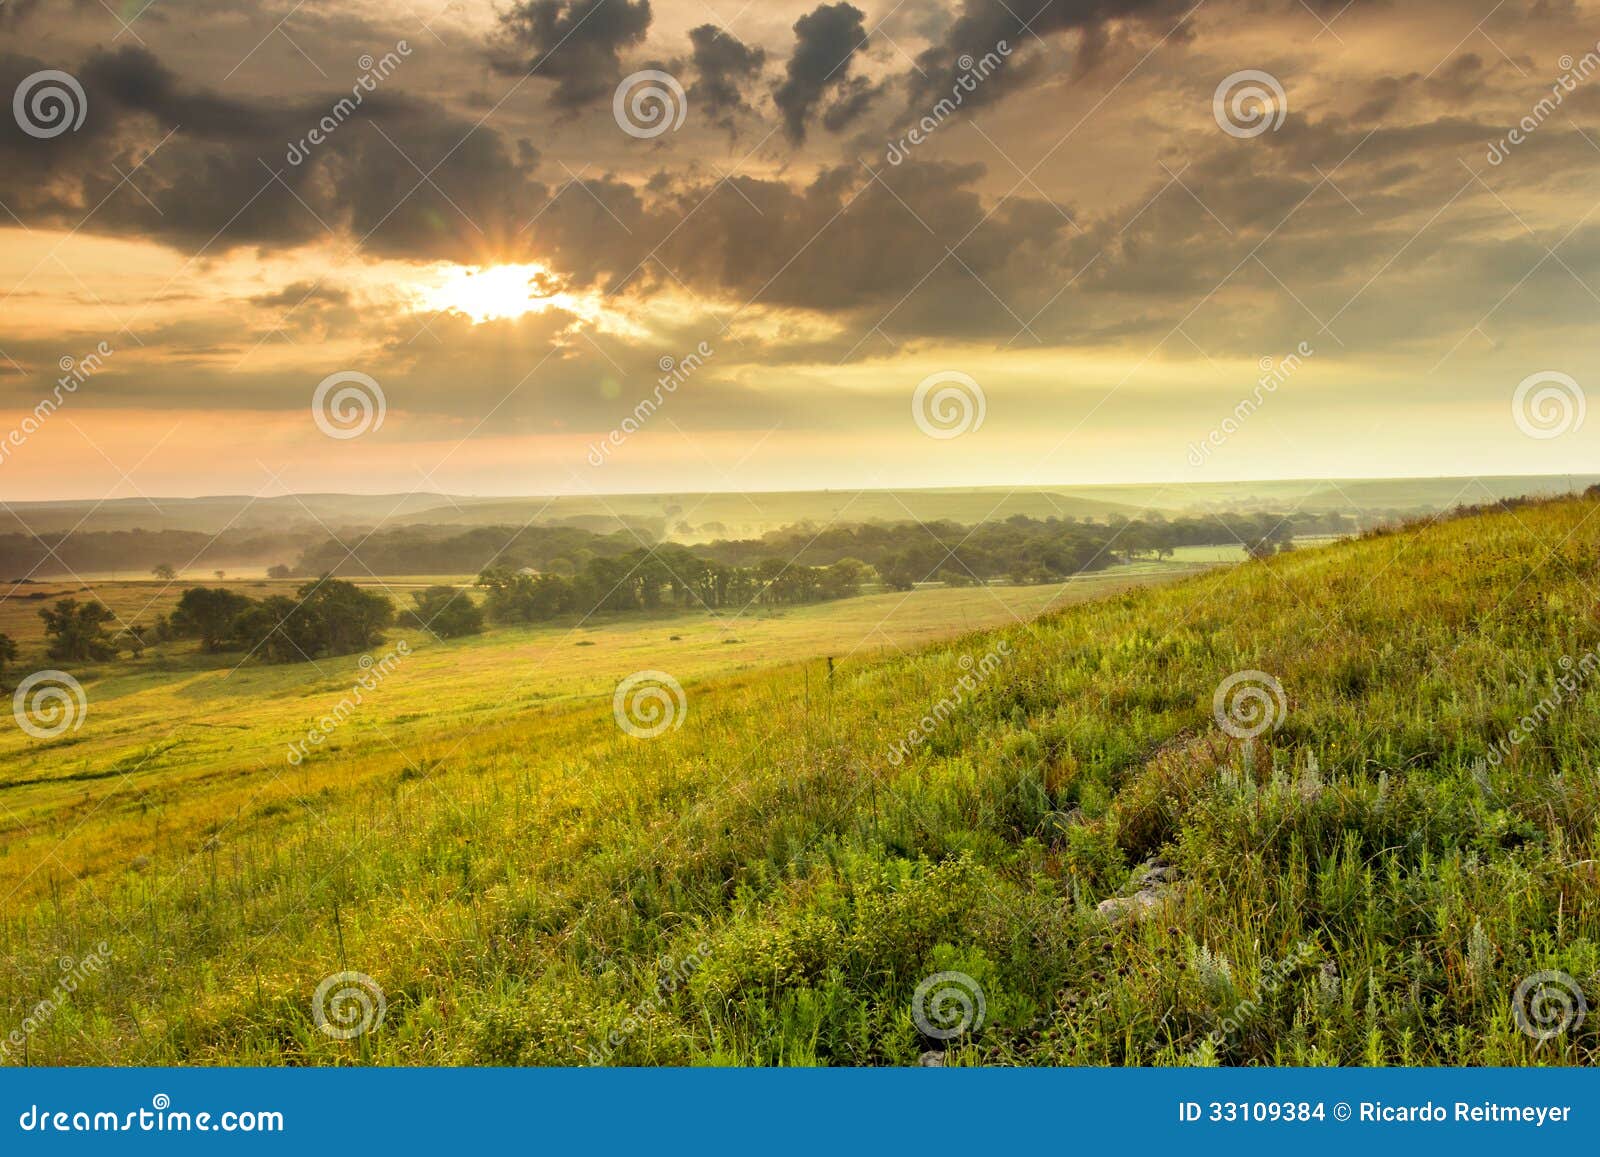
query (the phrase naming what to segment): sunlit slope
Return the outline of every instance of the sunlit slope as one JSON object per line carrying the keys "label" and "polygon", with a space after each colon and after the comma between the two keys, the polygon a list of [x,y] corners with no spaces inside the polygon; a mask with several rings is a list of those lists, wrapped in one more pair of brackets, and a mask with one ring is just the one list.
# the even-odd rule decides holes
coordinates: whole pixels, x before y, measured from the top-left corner
{"label": "sunlit slope", "polygon": [[[306,766],[303,793],[269,808],[229,807],[209,837],[73,889],[70,880],[5,924],[0,992],[14,1019],[55,985],[61,961],[106,943],[112,961],[26,1038],[33,1063],[589,1063],[907,1064],[940,1049],[945,1063],[1595,1063],[1600,1043],[1595,1015],[1542,1042],[1518,1027],[1513,996],[1530,975],[1561,972],[1595,999],[1600,956],[1596,770],[1599,621],[1600,503],[1572,500],[1295,554],[1065,609],[1036,622],[884,660],[800,664],[688,684],[683,725],[649,741],[624,735],[604,702],[538,712],[470,737],[440,732],[406,755],[374,749],[361,779],[347,787]],[[331,1039],[313,1024],[313,990],[342,969],[367,974],[387,999],[383,1023],[349,1042]],[[913,1017],[918,984],[936,973],[960,973],[983,992],[983,1022],[938,1042]],[[1239,671],[1277,679],[1284,701],[1265,703],[1279,726],[1242,740],[1218,724],[1213,693]],[[1099,906],[1143,889],[1148,905]],[[130,847],[152,836],[119,819]]]}

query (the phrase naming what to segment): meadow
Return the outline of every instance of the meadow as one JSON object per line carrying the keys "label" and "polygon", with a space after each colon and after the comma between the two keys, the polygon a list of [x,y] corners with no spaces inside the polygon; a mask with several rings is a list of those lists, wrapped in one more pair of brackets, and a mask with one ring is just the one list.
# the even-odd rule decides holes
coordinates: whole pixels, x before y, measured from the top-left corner
{"label": "meadow", "polygon": [[[85,728],[53,743],[0,739],[6,838],[0,861],[0,990],[6,1062],[41,1064],[1114,1064],[1593,1064],[1600,1056],[1597,1017],[1541,1040],[1518,1027],[1529,978],[1560,972],[1593,993],[1600,970],[1596,742],[1600,501],[1577,498],[1321,546],[1148,585],[990,588],[868,596],[737,624],[736,644],[715,624],[625,623],[567,635],[546,629],[417,647],[331,741],[290,767],[281,747],[351,685],[353,669],[129,670],[91,679]],[[672,727],[646,740],[619,728],[609,696],[615,678],[644,666],[671,671],[686,690]],[[324,979],[348,971],[369,978],[384,1015],[347,1040],[319,1031],[313,1006]],[[958,1034],[930,1033],[927,984],[953,975],[970,984]],[[1239,714],[1217,707],[1218,687],[1236,675],[1283,690]],[[916,610],[913,626],[875,617],[895,597]]]}
{"label": "meadow", "polygon": [[[306,664],[264,665],[236,652],[204,655],[192,641],[150,646],[142,658],[74,669],[90,704],[82,727],[46,744],[11,726],[0,732],[0,894],[32,895],[57,883],[121,871],[130,859],[185,847],[212,834],[228,815],[273,814],[305,789],[287,753],[369,673],[360,655],[337,656]],[[329,782],[348,786],[374,771],[421,768],[411,755],[432,738],[468,735],[490,724],[579,701],[608,704],[617,681],[640,668],[667,667],[681,681],[769,668],[795,656],[834,656],[840,661],[898,653],[965,630],[1027,620],[1046,608],[1190,573],[1193,565],[1145,563],[1046,586],[926,587],[907,593],[882,593],[799,607],[749,607],[744,613],[596,616],[575,624],[496,629],[445,643],[418,629],[393,630],[369,660],[389,658],[394,672],[364,696],[360,711],[316,749],[316,760]],[[54,596],[102,598],[129,621],[147,621],[176,601],[177,586],[140,582],[40,587]],[[0,606],[13,620],[27,669],[47,662],[38,617],[9,600]],[[406,592],[431,580],[401,577],[368,583],[404,604]],[[148,846],[118,819],[136,817],[169,839],[162,849]],[[290,593],[296,583],[228,582],[241,593]]]}

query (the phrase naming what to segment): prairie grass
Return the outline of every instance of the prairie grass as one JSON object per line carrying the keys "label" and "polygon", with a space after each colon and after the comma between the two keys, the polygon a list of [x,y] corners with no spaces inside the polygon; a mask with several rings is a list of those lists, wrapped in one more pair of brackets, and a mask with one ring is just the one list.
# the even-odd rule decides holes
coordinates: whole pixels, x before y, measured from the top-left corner
{"label": "prairie grass", "polygon": [[[650,741],[621,733],[606,698],[571,694],[474,714],[441,668],[431,709],[395,745],[361,730],[284,775],[220,756],[182,772],[136,771],[142,802],[77,795],[69,783],[0,788],[13,819],[0,872],[12,894],[0,923],[0,1004],[15,1025],[56,986],[63,964],[108,945],[110,962],[32,1027],[6,1060],[38,1064],[913,1064],[930,1046],[911,1013],[920,980],[960,971],[982,988],[985,1019],[946,1045],[945,1064],[1593,1064],[1600,1055],[1600,1015],[1542,1043],[1518,1029],[1512,998],[1532,973],[1565,972],[1596,998],[1600,951],[1596,837],[1599,685],[1580,660],[1600,646],[1600,502],[1574,499],[1322,547],[1051,610],[1030,622],[926,645],[907,654],[789,662],[687,675],[684,725]],[[323,978],[346,969],[371,975],[388,1001],[382,1026],[351,1041],[331,1040],[312,1023],[312,993]],[[1221,680],[1244,669],[1270,673],[1287,695],[1279,727],[1242,740],[1220,729],[1211,702]],[[287,686],[247,686],[225,710],[247,730],[284,724],[263,714]],[[1143,916],[1107,917],[1096,905],[1139,889],[1157,860],[1172,870]],[[103,770],[110,746],[76,763],[68,744],[38,779]],[[926,716],[933,721],[899,759],[890,754]],[[1551,679],[1571,681],[1553,708]]]}

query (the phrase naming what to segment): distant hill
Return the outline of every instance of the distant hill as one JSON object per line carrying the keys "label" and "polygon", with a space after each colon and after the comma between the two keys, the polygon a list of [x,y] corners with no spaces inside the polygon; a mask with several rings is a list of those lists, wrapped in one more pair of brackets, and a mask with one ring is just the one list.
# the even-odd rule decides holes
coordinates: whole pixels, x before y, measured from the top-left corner
{"label": "distant hill", "polygon": [[0,503],[0,533],[61,533],[73,530],[180,530],[214,534],[223,531],[316,531],[413,525],[568,525],[604,534],[630,524],[659,537],[688,541],[724,537],[755,537],[773,529],[803,523],[946,520],[970,525],[1017,514],[1095,519],[1158,512],[1168,516],[1212,510],[1272,510],[1425,512],[1525,495],[1554,495],[1600,482],[1598,474],[1469,478],[1278,480],[1245,482],[910,489],[480,497],[427,493],[370,495],[308,494],[254,498],[243,496]]}

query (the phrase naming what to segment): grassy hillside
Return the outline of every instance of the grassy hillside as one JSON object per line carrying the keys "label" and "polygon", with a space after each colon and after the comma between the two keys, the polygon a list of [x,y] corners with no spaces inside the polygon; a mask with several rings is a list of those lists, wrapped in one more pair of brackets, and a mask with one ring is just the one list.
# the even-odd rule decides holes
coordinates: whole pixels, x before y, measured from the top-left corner
{"label": "grassy hillside", "polygon": [[[1030,624],[942,643],[899,658],[795,663],[686,683],[683,726],[649,741],[622,733],[606,700],[585,699],[453,725],[448,710],[394,748],[381,741],[178,791],[146,778],[134,800],[30,816],[29,833],[96,831],[99,873],[80,885],[32,839],[5,847],[35,871],[0,923],[0,1004],[15,1022],[102,942],[110,961],[39,1021],[12,1063],[626,1063],[911,1064],[934,1044],[913,1017],[920,982],[958,972],[982,990],[983,1022],[940,1044],[946,1064],[1593,1063],[1600,1058],[1600,1015],[1542,1043],[1518,1029],[1512,998],[1523,979],[1546,970],[1570,974],[1595,999],[1600,968],[1596,745],[1600,502],[1573,500],[1300,552],[1052,612]],[[384,1023],[352,1041],[332,1040],[313,1025],[313,990],[342,969],[368,974],[386,994]],[[1218,684],[1244,670],[1273,676],[1285,691],[1277,728],[1236,739],[1213,712]],[[198,697],[186,709],[225,726],[231,707]],[[507,663],[503,695],[513,697],[529,672]]]}

